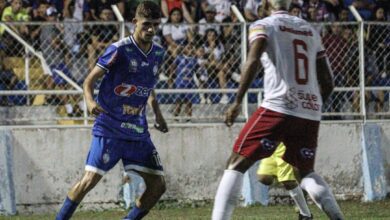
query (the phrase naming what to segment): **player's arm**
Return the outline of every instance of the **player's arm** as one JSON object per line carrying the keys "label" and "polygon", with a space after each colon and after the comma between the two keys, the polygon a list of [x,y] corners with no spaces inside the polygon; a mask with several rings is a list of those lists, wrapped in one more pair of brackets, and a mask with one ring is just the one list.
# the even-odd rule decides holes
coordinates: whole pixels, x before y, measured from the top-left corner
{"label": "player's arm", "polygon": [[317,59],[316,63],[317,69],[317,74],[318,82],[320,86],[320,90],[323,102],[324,102],[328,99],[334,88],[333,74],[332,73],[327,57],[322,57]]}
{"label": "player's arm", "polygon": [[265,51],[267,43],[265,38],[256,38],[252,43],[249,52],[248,57],[245,63],[241,72],[241,78],[240,83],[234,104],[230,107],[225,116],[225,122],[227,126],[231,126],[234,122],[235,119],[238,115],[240,111],[240,106],[245,94],[250,86],[258,71],[261,65],[260,60],[261,55]]}
{"label": "player's arm", "polygon": [[101,107],[100,107],[94,99],[94,93],[93,95],[95,82],[105,74],[106,70],[96,65],[86,78],[83,84],[83,86],[84,94],[88,110],[92,115],[96,116],[103,112],[106,113],[106,111]]}
{"label": "player's arm", "polygon": [[154,126],[155,126],[155,128],[164,133],[168,132],[168,128],[165,120],[162,114],[158,103],[156,99],[156,95],[154,90],[153,89],[148,99],[148,103],[149,105],[152,109],[155,115],[155,120],[156,122]]}

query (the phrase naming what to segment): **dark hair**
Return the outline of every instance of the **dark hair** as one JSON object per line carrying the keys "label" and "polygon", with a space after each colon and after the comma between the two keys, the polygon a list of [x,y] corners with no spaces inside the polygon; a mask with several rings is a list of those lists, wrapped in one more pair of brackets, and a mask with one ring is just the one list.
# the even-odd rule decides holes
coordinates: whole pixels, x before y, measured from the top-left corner
{"label": "dark hair", "polygon": [[387,12],[385,7],[377,6],[373,11],[371,20],[376,21],[378,21],[378,18],[376,14],[378,10],[382,9],[384,12],[384,16],[383,21],[386,21],[387,20],[386,15],[387,17]]}
{"label": "dark hair", "polygon": [[159,6],[155,3],[151,1],[143,1],[137,6],[135,16],[140,18],[157,19],[161,18],[161,11]]}
{"label": "dark hair", "polygon": [[169,23],[173,22],[171,21],[171,17],[174,12],[179,11],[181,15],[181,20],[178,22],[183,22],[184,18],[182,9],[177,7],[174,8],[170,10],[172,11],[169,12],[168,23]]}

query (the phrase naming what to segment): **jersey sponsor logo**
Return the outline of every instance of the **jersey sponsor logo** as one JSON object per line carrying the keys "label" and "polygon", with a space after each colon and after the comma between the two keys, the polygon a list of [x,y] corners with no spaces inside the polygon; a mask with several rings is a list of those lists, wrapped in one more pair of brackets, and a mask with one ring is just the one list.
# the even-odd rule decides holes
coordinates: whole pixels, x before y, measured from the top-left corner
{"label": "jersey sponsor logo", "polygon": [[141,106],[139,107],[135,107],[128,105],[122,105],[122,114],[125,115],[139,115],[143,109],[145,107]]}
{"label": "jersey sponsor logo", "polygon": [[147,66],[149,66],[149,63],[143,61],[141,64],[142,67]]}
{"label": "jersey sponsor logo", "polygon": [[299,90],[298,93],[298,99],[301,100],[302,106],[302,108],[311,110],[315,111],[319,111],[321,109],[319,104],[317,103],[318,99],[317,95],[306,92],[302,90]]}
{"label": "jersey sponsor logo", "polygon": [[156,56],[160,56],[164,55],[164,51],[162,50],[160,51],[156,51],[155,54]]}
{"label": "jersey sponsor logo", "polygon": [[302,148],[300,151],[302,158],[307,159],[314,159],[315,153],[316,152],[312,149],[306,148]]}
{"label": "jersey sponsor logo", "polygon": [[298,98],[296,96],[296,89],[294,88],[290,88],[287,92],[285,96],[286,106],[286,107],[290,109],[294,109],[298,107]]}
{"label": "jersey sponsor logo", "polygon": [[129,65],[129,71],[132,72],[137,72],[138,67],[138,63],[136,59],[131,59]]}
{"label": "jersey sponsor logo", "polygon": [[309,31],[301,30],[297,30],[289,27],[283,26],[281,26],[279,27],[280,31],[285,32],[291,33],[297,35],[309,36],[313,36],[313,35],[312,31],[308,30]]}
{"label": "jersey sponsor logo", "polygon": [[130,123],[122,122],[121,124],[121,128],[125,128],[134,130],[135,132],[140,134],[143,133],[144,133],[144,127],[140,126]]}
{"label": "jersey sponsor logo", "polygon": [[136,86],[134,85],[122,83],[122,84],[115,87],[114,89],[114,93],[119,96],[125,97],[129,97],[134,94],[138,96],[144,97],[148,97],[149,96],[152,89],[140,86]]}
{"label": "jersey sponsor logo", "polygon": [[104,153],[102,157],[103,163],[106,164],[110,161],[110,156],[108,152],[106,153]]}

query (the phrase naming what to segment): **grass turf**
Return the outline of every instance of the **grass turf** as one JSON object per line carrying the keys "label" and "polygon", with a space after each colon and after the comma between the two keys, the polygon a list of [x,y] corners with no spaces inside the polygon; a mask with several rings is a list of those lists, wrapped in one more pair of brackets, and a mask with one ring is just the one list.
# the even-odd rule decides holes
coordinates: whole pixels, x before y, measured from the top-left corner
{"label": "grass turf", "polygon": [[[363,203],[356,201],[343,201],[339,203],[345,215],[345,219],[350,220],[374,220],[379,219],[383,220],[390,219],[390,199],[384,200],[386,201],[367,203]],[[233,219],[238,220],[269,220],[278,219],[283,220],[298,219],[297,212],[296,214],[292,205],[273,205],[268,207],[260,206],[255,206],[244,208],[236,208],[235,210]],[[208,205],[204,207],[194,208],[171,208],[153,209],[145,219],[146,220],[210,220],[212,205]],[[95,212],[91,211],[87,212],[85,211],[77,212],[71,220],[118,220],[125,216],[127,212],[123,210],[117,210],[110,210]],[[17,216],[10,217],[0,216],[0,220],[51,220],[55,219],[54,214],[49,215]],[[313,205],[310,205],[310,209],[314,215],[315,219],[328,219],[318,208]]]}

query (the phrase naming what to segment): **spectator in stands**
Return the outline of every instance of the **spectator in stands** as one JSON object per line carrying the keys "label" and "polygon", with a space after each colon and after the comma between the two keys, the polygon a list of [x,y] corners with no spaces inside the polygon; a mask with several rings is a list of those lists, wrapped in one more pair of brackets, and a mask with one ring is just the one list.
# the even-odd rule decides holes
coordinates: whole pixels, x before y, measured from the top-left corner
{"label": "spectator in stands", "polygon": [[301,18],[302,18],[302,10],[300,6],[295,4],[291,4],[289,10],[289,14],[293,16],[295,16]]}
{"label": "spectator in stands", "polygon": [[[221,64],[222,64],[218,74],[219,78],[221,78],[219,82],[220,85],[224,85],[225,88],[233,88],[237,87],[240,80],[240,76],[239,71],[241,61],[240,56],[241,58],[241,26],[238,22],[238,19],[233,12],[231,15],[223,20],[223,23],[232,23],[232,25],[224,25],[223,28],[223,38],[222,38],[225,51],[223,57],[222,55]],[[226,102],[226,97],[224,101],[223,99],[222,102]]]}
{"label": "spectator in stands", "polygon": [[[369,20],[372,16],[372,11],[375,7],[375,0],[343,0],[344,4],[344,7],[347,8],[351,5],[353,5],[358,11],[364,20]],[[354,16],[350,12],[349,19],[350,20],[355,20]]]}
{"label": "spectator in stands", "polygon": [[214,29],[217,33],[219,37],[221,33],[221,25],[217,24],[218,23],[219,23],[215,18],[217,12],[214,6],[208,5],[205,11],[205,17],[200,20],[199,19],[198,33],[199,35],[204,36],[207,29]]}
{"label": "spectator in stands", "polygon": [[388,0],[376,0],[375,2],[377,7],[382,8],[384,9],[385,13],[385,17],[388,22],[390,19],[390,5]]}
{"label": "spectator in stands", "polygon": [[338,14],[338,21],[343,22],[348,22],[349,20],[349,10],[347,8],[344,8],[340,9],[340,10]]}
{"label": "spectator in stands", "polygon": [[[390,68],[388,65],[390,65],[389,60],[390,59],[388,53],[386,53],[390,48],[390,29],[387,25],[373,24],[369,24],[367,32],[367,43],[368,47],[372,52],[375,57],[376,62],[375,62],[379,69],[380,74],[386,74]],[[386,21],[385,12],[384,7],[379,7],[375,9],[372,20],[378,22],[382,22]]]}
{"label": "spectator in stands", "polygon": [[201,0],[201,5],[202,11],[205,15],[207,7],[207,6],[211,5],[211,6],[215,7],[217,12],[216,19],[218,22],[222,22],[226,17],[230,16],[231,12],[231,8],[230,10],[231,5],[231,1],[229,0]]}
{"label": "spectator in stands", "polygon": [[245,5],[244,8],[244,15],[246,20],[249,21],[254,21],[260,18],[258,13],[259,9],[262,3],[262,0],[247,0]]}
{"label": "spectator in stands", "polygon": [[320,0],[306,0],[308,1],[304,1],[304,3],[302,7],[303,15],[304,18],[309,21],[326,21],[330,20],[330,15],[328,11],[327,7],[324,1]]}
{"label": "spectator in stands", "polygon": [[81,86],[84,80],[84,79],[88,73],[89,69],[84,67],[88,66],[88,50],[87,52],[88,44],[87,42],[90,37],[84,31],[83,25],[78,22],[73,16],[74,8],[74,0],[64,0],[64,6],[63,17],[64,22],[63,26],[64,30],[64,38],[63,40],[66,47],[70,54],[70,67],[74,77],[76,81]]}
{"label": "spectator in stands", "polygon": [[104,10],[108,9],[112,10],[111,5],[115,5],[118,7],[119,11],[123,17],[125,14],[125,0],[89,0],[88,3],[91,12],[92,20],[97,21],[101,21],[101,15]]}
{"label": "spectator in stands", "polygon": [[[46,20],[46,11],[50,6],[50,4],[48,2],[44,1],[38,1],[36,7],[33,11],[32,16],[32,21],[41,22],[45,22]],[[35,49],[40,50],[40,34],[42,25],[33,25],[29,26],[30,37],[30,41]]]}
{"label": "spectator in stands", "polygon": [[71,4],[74,4],[73,17],[75,19],[78,21],[89,21],[93,20],[92,13],[90,9],[91,7],[88,0],[76,0]]}
{"label": "spectator in stands", "polygon": [[[209,87],[213,88],[217,87],[216,84],[222,89],[226,88],[226,74],[223,62],[223,56],[225,49],[223,45],[218,36],[217,32],[213,29],[207,29],[204,42],[204,46],[206,55],[208,62],[208,68],[207,68],[209,76],[209,84],[208,82]],[[220,102],[226,104],[229,100],[227,95],[225,93],[221,98]]]}
{"label": "spectator in stands", "polygon": [[186,21],[188,23],[194,23],[194,18],[192,17],[193,11],[192,13],[193,8],[187,8],[188,6],[184,0],[161,0],[161,8],[163,15],[167,18],[169,18],[171,13],[173,9],[178,8],[182,11],[182,16]]}
{"label": "spectator in stands", "polygon": [[[175,86],[176,89],[195,89],[196,85],[194,80],[194,76],[198,68],[198,60],[193,49],[193,43],[188,43],[190,44],[185,45],[182,52],[178,54],[173,64],[173,69],[176,71]],[[177,95],[175,102],[174,116],[177,117],[180,115],[182,106],[184,105],[184,111],[187,117],[188,122],[192,116],[192,103],[196,100],[195,94],[191,93],[181,93]]]}
{"label": "spectator in stands", "polygon": [[[331,66],[333,71],[334,77],[335,87],[347,87],[347,72],[345,68],[346,54],[349,46],[347,44],[346,40],[342,36],[342,32],[343,30],[341,25],[335,23],[330,26],[330,29],[326,33],[322,40]],[[329,102],[330,106],[329,108],[331,112],[341,112],[341,104],[347,102],[344,98],[343,94],[337,93],[333,93]],[[340,119],[340,117],[331,117],[328,119]]]}
{"label": "spectator in stands", "polygon": [[[347,26],[342,29],[342,37],[345,41],[345,45],[342,50],[346,52],[345,53],[343,64],[344,68],[342,69],[346,76],[346,84],[345,82],[346,87],[355,87],[359,86],[359,51],[357,39],[357,30]],[[347,93],[349,100],[347,101],[352,102],[352,107],[354,112],[358,112],[360,108],[359,97],[359,92],[354,92],[352,93]]]}
{"label": "spectator in stands", "polygon": [[0,19],[2,16],[3,10],[5,9],[7,5],[7,1],[5,0],[0,0]]}
{"label": "spectator in stands", "polygon": [[167,22],[163,27],[162,32],[169,54],[165,62],[166,64],[163,66],[168,66],[167,71],[169,75],[168,86],[171,88],[173,85],[175,74],[172,68],[171,64],[176,58],[178,52],[182,50],[185,45],[189,42],[191,42],[193,37],[191,29],[188,27],[184,21],[182,12],[180,8],[172,9]]}
{"label": "spectator in stands", "polygon": [[[5,8],[2,13],[1,20],[3,22],[8,22],[29,21],[30,17],[25,7],[24,9],[22,4],[23,4],[22,0],[12,0],[11,5]],[[22,47],[18,42],[14,40],[14,38],[6,34],[3,38],[7,54],[17,55],[21,55]],[[28,27],[24,25],[7,25],[17,33],[23,38],[28,39],[29,35]],[[4,29],[1,25],[0,30],[0,35],[4,35]]]}
{"label": "spectator in stands", "polygon": [[[0,53],[0,90],[13,90],[18,80],[12,69],[7,69],[4,63],[5,54],[3,50],[5,48],[1,48]],[[8,97],[6,96],[0,96],[0,106],[7,106],[11,104],[8,101]]]}
{"label": "spectator in stands", "polygon": [[[205,56],[206,54],[204,48],[200,43],[196,43],[196,50],[197,66],[194,79],[197,86],[199,88],[203,89],[207,87],[208,74],[207,69],[207,62],[208,62]],[[211,104],[211,101],[208,94],[204,93],[200,93],[200,103],[203,104]]]}
{"label": "spectator in stands", "polygon": [[331,66],[334,74],[334,79],[336,87],[345,87],[347,78],[346,74],[344,70],[346,64],[344,63],[347,50],[346,42],[342,36],[342,26],[336,23],[331,25],[330,29],[323,38],[323,43],[327,53],[329,60]]}
{"label": "spectator in stands", "polygon": [[[50,59],[53,55],[51,52],[50,48],[52,44],[52,40],[60,33],[62,32],[62,27],[58,24],[50,24],[46,25],[42,25],[40,28],[39,36],[40,42],[40,50],[43,54],[46,59]],[[52,6],[48,8],[47,9],[45,13],[45,20],[48,22],[54,22],[58,21],[59,12],[53,7]]]}
{"label": "spectator in stands", "polygon": [[[88,51],[89,69],[92,70],[96,63],[97,58],[109,44],[111,42],[115,41],[119,38],[117,29],[115,25],[105,24],[94,25],[93,27],[91,39],[91,44],[88,45]],[[108,22],[114,20],[114,16],[113,12],[110,7],[105,9],[101,10],[99,18],[101,22]]]}

